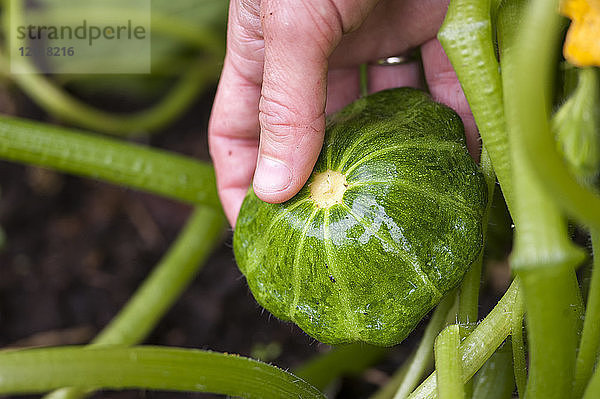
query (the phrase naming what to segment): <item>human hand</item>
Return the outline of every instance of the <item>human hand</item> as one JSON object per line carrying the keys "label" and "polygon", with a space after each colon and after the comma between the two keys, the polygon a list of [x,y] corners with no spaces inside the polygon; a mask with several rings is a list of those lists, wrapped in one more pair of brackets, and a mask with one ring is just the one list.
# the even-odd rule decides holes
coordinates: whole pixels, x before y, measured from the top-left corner
{"label": "human hand", "polygon": [[[474,121],[453,69],[435,37],[446,12],[448,0],[232,0],[230,4],[227,53],[209,125],[209,147],[214,162],[220,198],[229,222],[234,226],[241,204],[252,181],[255,194],[264,201],[276,203],[286,201],[298,192],[310,175],[322,146],[326,113],[334,112],[359,97],[359,65],[386,57],[407,53],[420,45],[425,80],[434,99],[451,107],[461,116],[465,125],[468,146],[475,157],[478,152],[478,136]],[[420,64],[412,62],[395,66],[368,66],[369,92],[402,86],[420,87],[422,81]]]}

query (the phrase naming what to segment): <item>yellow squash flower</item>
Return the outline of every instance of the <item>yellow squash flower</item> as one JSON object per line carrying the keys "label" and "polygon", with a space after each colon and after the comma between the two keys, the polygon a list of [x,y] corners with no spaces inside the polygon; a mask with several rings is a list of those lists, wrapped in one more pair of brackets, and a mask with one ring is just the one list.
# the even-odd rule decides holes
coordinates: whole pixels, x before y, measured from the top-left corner
{"label": "yellow squash flower", "polygon": [[560,7],[560,13],[570,18],[572,22],[569,28],[563,50],[564,57],[572,64],[580,67],[587,66],[600,66],[600,0],[562,0]]}

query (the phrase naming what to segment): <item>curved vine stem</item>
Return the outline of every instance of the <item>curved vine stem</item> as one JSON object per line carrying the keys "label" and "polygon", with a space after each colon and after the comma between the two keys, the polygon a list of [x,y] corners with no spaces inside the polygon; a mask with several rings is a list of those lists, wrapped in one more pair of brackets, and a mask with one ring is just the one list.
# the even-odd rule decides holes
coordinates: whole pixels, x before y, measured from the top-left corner
{"label": "curved vine stem", "polygon": [[[514,249],[511,255],[511,266],[522,281],[527,316],[530,362],[526,396],[530,398],[560,399],[569,397],[572,393],[576,351],[581,326],[582,304],[574,269],[585,259],[584,252],[570,241],[565,220],[552,198],[545,192],[528,159],[528,154],[541,151],[538,146],[532,146],[521,140],[527,129],[540,129],[540,124],[548,125],[548,112],[550,105],[551,70],[554,63],[554,49],[558,43],[554,40],[548,40],[548,34],[540,35],[540,29],[550,33],[556,39],[560,28],[554,2],[533,0],[528,5],[519,0],[509,0],[502,5],[498,20],[498,26],[505,99],[505,109],[511,142],[511,148],[514,171],[514,198],[512,215],[516,228]],[[536,67],[532,68],[522,62],[526,59],[535,59]],[[536,39],[527,33],[533,26],[536,30]],[[539,79],[539,85],[524,84]]]}
{"label": "curved vine stem", "polygon": [[85,128],[104,133],[134,136],[162,128],[180,114],[206,86],[210,79],[218,73],[218,67],[215,62],[200,61],[193,63],[168,93],[163,97],[159,103],[145,110],[129,114],[116,114],[98,109],[80,101],[66,92],[43,75],[37,73],[33,70],[27,74],[13,74],[13,79],[24,92],[49,113],[63,120]]}
{"label": "curved vine stem", "polygon": [[[558,205],[582,224],[600,231],[600,197],[596,190],[592,190],[579,183],[569,171],[563,158],[559,153],[550,128],[548,103],[549,99],[548,84],[551,80],[551,68],[555,61],[557,45],[561,32],[561,18],[557,13],[559,0],[533,1],[527,13],[527,23],[523,24],[515,53],[515,71],[513,84],[520,94],[512,99],[520,131],[515,144],[523,145],[527,150],[523,155],[525,161],[531,169],[542,187]],[[541,92],[546,101],[539,101]]]}
{"label": "curved vine stem", "polygon": [[458,77],[474,117],[484,144],[487,150],[509,209],[511,209],[512,188],[511,163],[508,138],[505,127],[502,86],[492,38],[493,38],[491,15],[492,4],[490,0],[452,0],[450,4],[443,24],[438,33],[438,38],[454,68]]}
{"label": "curved vine stem", "polygon": [[[222,57],[222,41],[210,31],[195,27],[176,18],[165,16],[158,13],[152,13],[152,29],[170,35],[187,43],[208,50],[210,57],[206,60],[200,60],[189,66],[187,71],[164,97],[156,104],[145,110],[128,114],[117,114],[101,110],[85,103],[72,96],[36,70],[27,60],[19,59],[21,70],[28,72],[10,75],[15,82],[24,92],[49,113],[61,119],[82,127],[105,133],[127,135],[144,134],[165,126],[181,113],[218,73],[220,68],[216,61]],[[21,14],[21,1],[12,1],[12,13],[6,12],[6,5],[8,0],[4,0],[5,11],[3,21],[5,37],[10,37],[8,30],[11,25],[16,23],[8,18],[18,19]],[[1,71],[6,74],[9,70],[5,55],[0,54]],[[126,10],[134,16],[137,10]],[[104,13],[104,9],[96,10],[91,12]]]}
{"label": "curved vine stem", "polygon": [[65,386],[73,386],[79,388],[94,387],[98,389],[144,389],[215,393],[248,398],[325,398],[318,390],[299,378],[280,369],[255,360],[239,356],[199,350],[151,347],[120,348],[110,347],[93,348],[71,347],[21,350],[0,352],[0,393],[20,394],[25,393],[39,393]]}
{"label": "curved vine stem", "polygon": [[221,208],[217,197],[214,170],[210,164],[184,156],[108,138],[45,124],[14,118],[0,116],[0,158],[41,166],[143,190],[170,198],[198,205],[207,205],[217,209]]}

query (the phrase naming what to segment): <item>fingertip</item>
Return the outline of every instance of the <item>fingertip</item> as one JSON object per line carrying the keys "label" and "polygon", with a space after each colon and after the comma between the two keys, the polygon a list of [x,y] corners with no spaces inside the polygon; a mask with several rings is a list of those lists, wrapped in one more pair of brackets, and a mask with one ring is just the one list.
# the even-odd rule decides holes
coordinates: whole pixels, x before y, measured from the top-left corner
{"label": "fingertip", "polygon": [[292,168],[286,164],[287,162],[272,158],[263,154],[259,159],[253,183],[253,188],[255,193],[261,200],[271,203],[282,203],[292,198],[297,194],[308,179],[312,166],[304,166],[309,169],[307,174],[297,168]]}
{"label": "fingertip", "polygon": [[[296,101],[292,98],[288,98],[285,94],[263,86],[263,95],[260,102],[260,113],[259,118],[261,126],[259,155],[253,183],[256,195],[264,201],[272,203],[279,203],[289,200],[300,190],[310,175],[322,147],[325,125],[325,93],[317,93],[312,100]],[[267,91],[270,95],[264,96]]]}
{"label": "fingertip", "polygon": [[314,122],[305,124],[301,123],[292,125],[266,125],[269,127],[261,133],[261,141],[257,165],[253,181],[254,190],[257,196],[264,201],[272,203],[279,203],[287,201],[297,194],[306,182],[311,174],[322,147],[325,127],[325,117],[323,113]]}

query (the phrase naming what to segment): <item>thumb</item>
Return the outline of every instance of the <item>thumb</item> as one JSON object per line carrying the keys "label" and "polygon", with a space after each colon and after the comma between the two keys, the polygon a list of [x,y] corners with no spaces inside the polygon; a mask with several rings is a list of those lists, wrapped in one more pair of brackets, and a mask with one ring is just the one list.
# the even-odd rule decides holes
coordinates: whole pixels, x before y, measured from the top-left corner
{"label": "thumb", "polygon": [[264,67],[262,88],[259,106],[259,118],[261,130],[259,154],[254,179],[254,190],[258,197],[267,202],[284,202],[297,193],[308,178],[315,163],[322,145],[325,126],[325,108],[328,58],[341,39],[345,29],[343,20],[350,21],[363,20],[366,14],[363,2],[360,8],[352,1],[337,1],[331,1],[264,0],[261,4],[261,17],[264,39]]}
{"label": "thumb", "polygon": [[263,5],[263,16],[262,20],[265,45],[265,59],[262,89],[259,107],[259,119],[261,128],[259,154],[254,180],[254,190],[258,197],[269,202],[283,202],[297,193],[309,176],[322,145],[325,123],[326,73],[329,50],[337,36],[337,32],[328,37],[316,32],[309,32],[305,22],[308,12],[299,2],[284,2],[280,3],[265,1]]}

